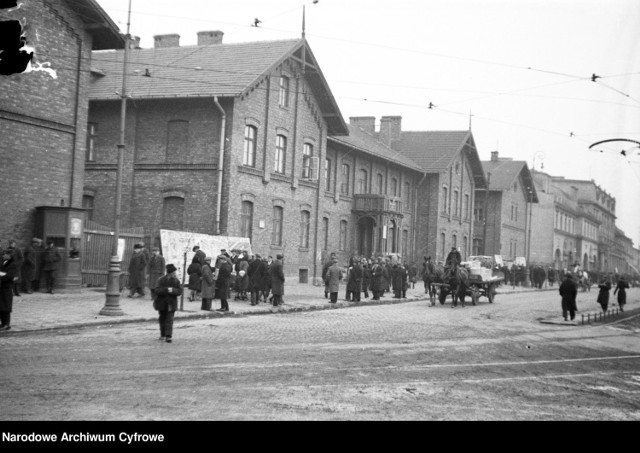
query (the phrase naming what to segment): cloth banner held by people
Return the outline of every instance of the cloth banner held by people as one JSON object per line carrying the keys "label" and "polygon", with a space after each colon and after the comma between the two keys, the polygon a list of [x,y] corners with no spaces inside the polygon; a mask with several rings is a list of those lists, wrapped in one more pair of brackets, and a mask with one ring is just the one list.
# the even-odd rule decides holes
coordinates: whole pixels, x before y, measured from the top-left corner
{"label": "cloth banner held by people", "polygon": [[182,281],[184,258],[185,251],[187,254],[186,262],[188,266],[191,262],[195,253],[192,249],[197,244],[207,256],[216,257],[220,254],[220,249],[226,249],[228,253],[232,250],[241,250],[246,254],[252,254],[250,238],[223,236],[218,236],[194,233],[182,231],[166,230],[160,229],[161,247],[161,251],[166,263],[171,263],[175,265],[177,269],[176,275],[179,280]]}

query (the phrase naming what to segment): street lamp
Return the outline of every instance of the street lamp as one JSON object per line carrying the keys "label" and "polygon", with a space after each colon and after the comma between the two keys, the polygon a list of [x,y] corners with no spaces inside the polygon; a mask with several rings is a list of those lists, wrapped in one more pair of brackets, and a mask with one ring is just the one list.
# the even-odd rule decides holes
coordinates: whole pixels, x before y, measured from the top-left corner
{"label": "street lamp", "polygon": [[99,313],[100,315],[111,316],[121,316],[125,314],[120,307],[120,287],[121,263],[118,252],[118,248],[120,237],[121,205],[122,191],[122,178],[124,163],[125,138],[126,102],[127,100],[126,89],[129,49],[131,37],[130,32],[131,0],[129,0],[127,27],[127,32],[125,38],[125,45],[123,59],[123,73],[121,99],[120,141],[117,146],[118,152],[116,182],[115,219],[114,231],[112,249],[108,273],[105,304]]}

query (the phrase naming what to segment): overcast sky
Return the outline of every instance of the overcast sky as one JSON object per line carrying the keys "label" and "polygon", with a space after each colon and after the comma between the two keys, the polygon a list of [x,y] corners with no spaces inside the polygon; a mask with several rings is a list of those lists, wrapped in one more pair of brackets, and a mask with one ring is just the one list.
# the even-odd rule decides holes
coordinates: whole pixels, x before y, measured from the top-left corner
{"label": "overcast sky", "polygon": [[[131,34],[140,37],[142,48],[152,48],[154,34],[179,33],[181,45],[196,45],[198,30],[222,30],[225,43],[297,38],[301,36],[302,8],[306,4],[306,37],[346,121],[352,116],[402,115],[403,130],[467,130],[470,124],[481,160],[489,160],[491,151],[529,163],[553,175],[594,181],[617,199],[617,225],[633,240],[636,249],[640,243],[640,150],[634,143],[614,142],[589,150],[590,145],[604,139],[624,138],[640,141],[640,0],[335,0],[238,0],[228,1],[206,0],[132,0]],[[125,33],[129,0],[97,0]],[[257,17],[261,22],[258,27],[251,27]]]}

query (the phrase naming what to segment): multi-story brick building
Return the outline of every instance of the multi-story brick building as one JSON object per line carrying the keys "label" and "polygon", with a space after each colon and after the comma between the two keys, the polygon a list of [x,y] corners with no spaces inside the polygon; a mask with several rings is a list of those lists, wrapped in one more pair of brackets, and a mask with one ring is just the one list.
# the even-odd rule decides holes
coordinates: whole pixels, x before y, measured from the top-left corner
{"label": "multi-story brick building", "polygon": [[534,230],[531,225],[532,211],[532,204],[538,204],[538,194],[534,185],[531,173],[525,161],[515,161],[510,158],[500,158],[498,152],[491,152],[491,161],[482,161],[483,169],[487,178],[487,186],[484,190],[476,189],[474,215],[476,220],[473,238],[473,250],[475,255],[501,255],[506,261],[512,261],[517,257],[524,257],[531,262],[537,262],[537,256],[531,256],[530,249],[530,238]]}
{"label": "multi-story brick building", "polygon": [[0,182],[0,239],[15,238],[21,247],[33,236],[37,206],[50,206],[81,207],[84,181],[84,162],[88,105],[89,72],[92,50],[124,47],[124,41],[114,23],[94,0],[44,0],[35,2],[22,2],[19,8],[3,10],[3,20],[16,20],[25,24],[23,30],[27,45],[33,49],[32,71],[0,76],[0,157],[3,172]]}

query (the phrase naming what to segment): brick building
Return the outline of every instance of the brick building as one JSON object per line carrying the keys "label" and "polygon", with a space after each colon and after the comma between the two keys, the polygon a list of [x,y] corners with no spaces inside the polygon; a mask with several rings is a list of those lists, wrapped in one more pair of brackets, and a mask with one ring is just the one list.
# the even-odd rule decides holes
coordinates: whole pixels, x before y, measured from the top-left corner
{"label": "brick building", "polygon": [[474,254],[481,255],[500,255],[508,261],[512,261],[517,257],[525,257],[528,261],[537,262],[530,254],[530,243],[529,238],[531,234],[530,221],[532,204],[538,203],[538,194],[535,188],[531,174],[525,161],[515,161],[510,158],[500,158],[497,150],[491,153],[491,160],[482,162],[483,169],[487,177],[488,185],[485,190],[476,190],[474,213],[476,219],[473,238],[473,246]]}
{"label": "brick building", "polygon": [[81,207],[84,181],[84,163],[88,100],[89,72],[92,50],[124,47],[124,40],[119,34],[118,28],[94,0],[44,0],[35,2],[22,2],[20,8],[3,10],[3,19],[18,20],[26,24],[23,30],[27,45],[33,48],[32,71],[0,77],[0,159],[4,175],[0,180],[0,239],[15,238],[22,248],[34,234],[36,207],[43,205]]}

